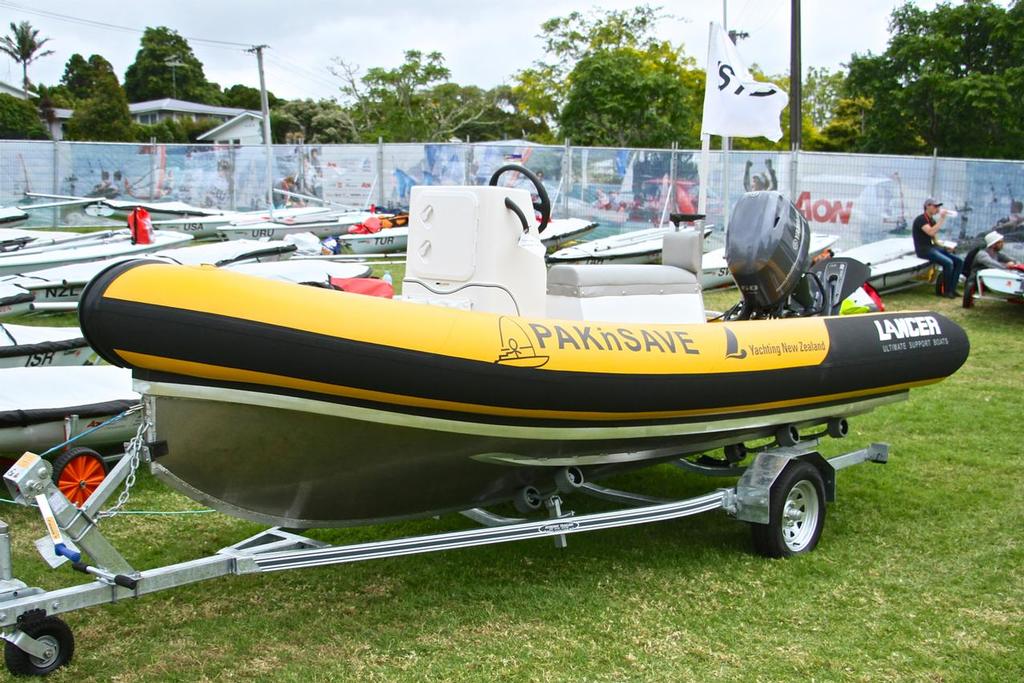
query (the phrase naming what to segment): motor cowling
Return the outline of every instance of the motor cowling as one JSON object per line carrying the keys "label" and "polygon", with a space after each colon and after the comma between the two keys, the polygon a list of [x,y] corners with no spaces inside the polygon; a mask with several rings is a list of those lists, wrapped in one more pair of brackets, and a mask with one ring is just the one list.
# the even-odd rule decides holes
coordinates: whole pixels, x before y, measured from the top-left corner
{"label": "motor cowling", "polygon": [[744,298],[744,309],[749,313],[771,310],[787,299],[796,287],[809,265],[810,228],[805,218],[787,198],[775,191],[745,193],[734,207],[728,226],[726,241],[726,262]]}

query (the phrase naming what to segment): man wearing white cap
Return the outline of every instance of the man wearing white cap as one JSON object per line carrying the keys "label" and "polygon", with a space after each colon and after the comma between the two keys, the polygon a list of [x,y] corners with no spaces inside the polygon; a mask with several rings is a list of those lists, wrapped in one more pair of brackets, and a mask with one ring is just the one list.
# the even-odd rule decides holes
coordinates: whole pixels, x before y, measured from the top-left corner
{"label": "man wearing white cap", "polygon": [[[947,215],[945,210],[941,209],[942,203],[930,197],[924,201],[924,212],[915,219],[912,228],[912,234],[914,242],[916,255],[940,266],[943,270],[944,284],[942,296],[955,299],[958,295],[955,290],[963,268],[963,259],[949,252],[935,243],[936,237],[941,229]],[[935,215],[939,216],[936,221]]]}
{"label": "man wearing white cap", "polygon": [[1013,260],[1001,252],[1004,245],[1004,236],[997,231],[993,230],[985,235],[986,248],[978,251],[973,262],[973,269],[976,270],[985,268],[1006,269],[1016,264]]}

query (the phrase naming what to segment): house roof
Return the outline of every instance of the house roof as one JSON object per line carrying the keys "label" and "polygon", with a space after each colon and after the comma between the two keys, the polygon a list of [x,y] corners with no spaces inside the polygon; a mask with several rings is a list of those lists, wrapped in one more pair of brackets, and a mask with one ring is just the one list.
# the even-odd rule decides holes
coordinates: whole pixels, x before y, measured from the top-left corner
{"label": "house roof", "polygon": [[[21,99],[25,99],[25,95],[22,86],[11,84],[4,81],[0,80],[0,93],[8,94]],[[36,92],[30,87],[29,92],[30,96],[35,96]]]}
{"label": "house roof", "polygon": [[225,116],[236,116],[248,110],[237,108],[216,106],[168,98],[134,103],[129,104],[129,112],[134,115],[164,111],[169,111],[202,115]]}
{"label": "house roof", "polygon": [[243,112],[229,120],[197,137],[197,141],[210,140],[214,139],[222,132],[236,125],[243,120],[247,118],[251,118],[261,122],[263,116],[250,111],[241,111]]}

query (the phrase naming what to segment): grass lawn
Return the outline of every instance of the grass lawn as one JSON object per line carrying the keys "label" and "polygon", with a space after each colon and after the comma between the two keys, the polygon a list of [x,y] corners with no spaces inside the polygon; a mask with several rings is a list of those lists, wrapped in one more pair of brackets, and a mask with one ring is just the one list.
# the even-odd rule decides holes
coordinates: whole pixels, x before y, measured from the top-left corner
{"label": "grass lawn", "polygon": [[[823,444],[826,456],[881,440],[892,445],[888,465],[867,464],[842,471],[821,543],[814,553],[791,560],[767,560],[753,554],[747,526],[717,512],[670,522],[572,536],[563,551],[541,540],[309,570],[215,580],[129,602],[65,615],[77,638],[76,658],[53,680],[170,681],[226,680],[289,681],[737,681],[1018,681],[1024,679],[1024,461],[1018,428],[1024,372],[1024,307],[980,301],[972,311],[920,289],[887,296],[889,310],[937,309],[967,327],[973,347],[967,364],[947,382],[913,391],[909,400],[852,420],[850,438]],[[258,526],[214,513],[183,516],[123,516],[104,522],[105,532],[139,569],[206,555],[260,530]],[[38,560],[31,542],[45,533],[35,511],[4,505],[1,516],[13,527],[15,574],[30,584],[50,588],[82,581],[68,567],[51,572]],[[612,485],[666,495],[691,496],[725,484],[662,466],[619,477]],[[379,527],[314,532],[318,538],[340,543],[462,528],[470,523],[455,516]],[[199,507],[143,474],[128,507],[135,510],[193,510]],[[723,309],[737,297],[736,291],[708,295],[708,308]],[[582,512],[598,508],[588,501],[569,498],[568,506]]]}

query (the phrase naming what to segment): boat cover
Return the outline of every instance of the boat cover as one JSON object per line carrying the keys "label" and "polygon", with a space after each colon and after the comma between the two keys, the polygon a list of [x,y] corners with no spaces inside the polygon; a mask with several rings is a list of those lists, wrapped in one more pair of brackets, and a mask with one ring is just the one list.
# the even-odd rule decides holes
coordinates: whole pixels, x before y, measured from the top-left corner
{"label": "boat cover", "polygon": [[54,244],[71,239],[83,237],[78,233],[11,228],[0,228],[0,252],[9,253],[20,246],[37,246]]}
{"label": "boat cover", "polygon": [[224,267],[232,271],[274,280],[299,284],[316,283],[328,287],[332,278],[341,279],[366,277],[372,269],[367,265],[359,263],[342,263],[319,259],[291,259],[285,261],[258,263],[246,263],[230,264]]}
{"label": "boat cover", "polygon": [[63,419],[69,415],[76,414],[82,417],[93,417],[119,413],[139,402],[139,396],[132,388],[131,372],[114,366],[78,366],[74,367],[46,367],[0,369],[0,428],[21,427]]}
{"label": "boat cover", "polygon": [[28,218],[28,214],[21,210],[15,207],[0,207],[0,224],[11,224],[20,222],[25,220]]}
{"label": "boat cover", "polygon": [[47,353],[86,347],[87,343],[78,327],[53,327],[0,324],[0,358]]}
{"label": "boat cover", "polygon": [[0,282],[0,306],[11,306],[17,304],[32,302],[34,298],[33,294],[27,291],[23,288],[12,283]]}
{"label": "boat cover", "polygon": [[151,244],[132,244],[127,230],[119,230],[107,238],[96,240],[88,240],[81,243],[74,242],[74,249],[69,243],[68,248],[19,255],[15,254],[0,258],[0,273],[7,274],[38,271],[64,264],[97,261],[122,256],[138,256],[185,243],[192,240],[191,236],[169,231],[158,231]]}

